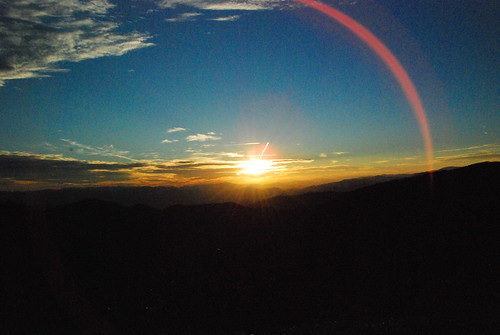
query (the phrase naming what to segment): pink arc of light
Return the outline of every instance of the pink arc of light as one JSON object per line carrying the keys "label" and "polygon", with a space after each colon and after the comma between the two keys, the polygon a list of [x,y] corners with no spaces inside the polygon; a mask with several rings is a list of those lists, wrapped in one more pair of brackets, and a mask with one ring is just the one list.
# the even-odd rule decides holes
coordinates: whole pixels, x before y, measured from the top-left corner
{"label": "pink arc of light", "polygon": [[418,93],[413,83],[405,69],[389,49],[372,33],[369,30],[353,19],[339,11],[328,6],[312,0],[294,0],[318,10],[334,19],[349,29],[370,47],[381,59],[388,67],[400,85],[413,110],[418,122],[423,139],[425,147],[429,171],[433,171],[433,149],[430,129],[425,111]]}

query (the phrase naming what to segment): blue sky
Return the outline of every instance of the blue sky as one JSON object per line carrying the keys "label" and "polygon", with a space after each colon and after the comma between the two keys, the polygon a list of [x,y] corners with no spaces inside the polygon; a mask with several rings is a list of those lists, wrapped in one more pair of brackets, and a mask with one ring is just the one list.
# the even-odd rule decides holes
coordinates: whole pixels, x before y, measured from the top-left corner
{"label": "blue sky", "polygon": [[[178,185],[213,182],[255,182],[285,185],[305,185],[365,175],[424,171],[427,167],[422,137],[405,96],[387,68],[364,43],[329,17],[293,1],[271,0],[152,0],[148,1],[8,0],[0,3],[0,85],[0,188],[8,190],[101,185]],[[498,60],[498,11],[490,1],[342,1],[324,0],[326,4],[344,12],[368,28],[387,45],[403,65],[418,89],[426,110],[433,137],[435,168],[500,159]],[[242,173],[241,162],[260,156],[266,144],[270,143],[262,158],[271,162],[270,169],[256,175]]]}

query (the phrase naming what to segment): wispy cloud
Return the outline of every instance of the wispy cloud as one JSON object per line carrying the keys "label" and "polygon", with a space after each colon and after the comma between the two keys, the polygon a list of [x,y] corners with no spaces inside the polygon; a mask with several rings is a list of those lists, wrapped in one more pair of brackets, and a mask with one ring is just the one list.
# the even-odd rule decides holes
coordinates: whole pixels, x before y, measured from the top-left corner
{"label": "wispy cloud", "polygon": [[188,6],[204,10],[267,10],[286,5],[290,2],[286,0],[161,0],[156,3],[162,8],[174,8],[180,5]]}
{"label": "wispy cloud", "polygon": [[500,161],[500,151],[487,151],[485,152],[466,153],[462,154],[436,157],[436,161],[440,162],[463,161],[469,162],[476,161],[484,161],[489,160]]}
{"label": "wispy cloud", "polygon": [[171,133],[178,132],[186,131],[186,128],[178,127],[173,127],[175,128],[171,128],[166,131],[167,133]]}
{"label": "wispy cloud", "polygon": [[500,144],[494,143],[492,144],[486,144],[462,148],[458,148],[442,150],[436,152],[442,154],[434,159],[438,162],[442,162],[461,161],[472,163],[470,162],[481,160],[500,160]]}
{"label": "wispy cloud", "polygon": [[327,156],[327,154],[325,153],[320,153],[319,156],[321,158],[326,158]]}
{"label": "wispy cloud", "polygon": [[95,155],[109,157],[115,157],[120,158],[131,161],[138,161],[126,156],[129,152],[115,149],[113,145],[108,145],[100,147],[96,147],[85,145],[69,139],[60,139],[69,144],[73,147],[83,150],[81,153],[89,155]]}
{"label": "wispy cloud", "polygon": [[198,141],[196,142],[214,141],[222,139],[220,138],[222,137],[215,136],[214,137],[215,133],[211,132],[207,134],[201,134],[199,133],[195,135],[191,135],[186,137],[186,140],[189,142]]}
{"label": "wispy cloud", "polygon": [[200,13],[183,13],[173,18],[169,18],[165,19],[165,21],[170,22],[179,22],[192,21],[196,20],[196,18],[202,15],[204,15]]}
{"label": "wispy cloud", "polygon": [[333,155],[345,155],[350,153],[348,152],[339,151],[337,152],[332,152]]}
{"label": "wispy cloud", "polygon": [[440,153],[447,152],[455,152],[466,151],[483,149],[496,148],[500,148],[500,144],[485,144],[483,145],[473,146],[462,148],[458,148],[442,150],[435,151]]}
{"label": "wispy cloud", "polygon": [[245,143],[232,143],[227,145],[247,146],[258,145],[262,144],[259,142],[258,142],[249,142]]}
{"label": "wispy cloud", "polygon": [[51,73],[64,70],[57,67],[57,64],[65,61],[74,62],[106,56],[119,56],[133,50],[154,45],[147,41],[152,37],[147,34],[136,32],[119,32],[120,24],[109,19],[108,15],[110,10],[115,6],[107,0],[82,1],[75,0],[5,0],[0,3],[0,87],[6,80],[43,77],[47,77]]}
{"label": "wispy cloud", "polygon": [[233,159],[246,157],[245,153],[237,152],[205,152],[193,150],[189,150],[189,153],[192,153],[190,158],[196,161],[203,162],[220,162],[222,161],[227,162]]}
{"label": "wispy cloud", "polygon": [[209,19],[212,21],[217,21],[221,22],[226,21],[234,21],[240,18],[242,16],[238,15],[233,15],[231,16],[220,17]]}
{"label": "wispy cloud", "polygon": [[179,141],[175,139],[176,140],[173,140],[165,139],[160,142],[162,143],[174,143]]}

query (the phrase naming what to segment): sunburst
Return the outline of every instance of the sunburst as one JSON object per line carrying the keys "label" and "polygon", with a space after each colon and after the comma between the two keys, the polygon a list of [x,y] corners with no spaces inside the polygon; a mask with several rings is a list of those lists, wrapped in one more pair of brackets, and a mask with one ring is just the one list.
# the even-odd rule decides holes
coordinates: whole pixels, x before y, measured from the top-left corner
{"label": "sunburst", "polygon": [[239,173],[241,174],[245,174],[257,176],[261,175],[272,170],[273,168],[273,163],[271,160],[255,159],[251,159],[249,160],[240,162],[238,165],[241,169]]}

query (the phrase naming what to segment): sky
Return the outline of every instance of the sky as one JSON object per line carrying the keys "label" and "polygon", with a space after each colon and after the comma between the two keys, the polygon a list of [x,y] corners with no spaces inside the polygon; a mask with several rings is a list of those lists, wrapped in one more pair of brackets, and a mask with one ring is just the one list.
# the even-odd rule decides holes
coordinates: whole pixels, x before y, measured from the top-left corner
{"label": "sky", "polygon": [[499,9],[493,1],[465,0],[325,0],[321,1],[351,17],[380,39],[401,63],[417,90],[426,113],[434,151],[429,162],[417,119],[398,81],[377,54],[349,29],[317,10],[293,0],[0,0],[0,191],[87,186],[173,186],[225,182],[297,187],[363,176],[420,172],[429,169],[500,160],[499,65]]}

